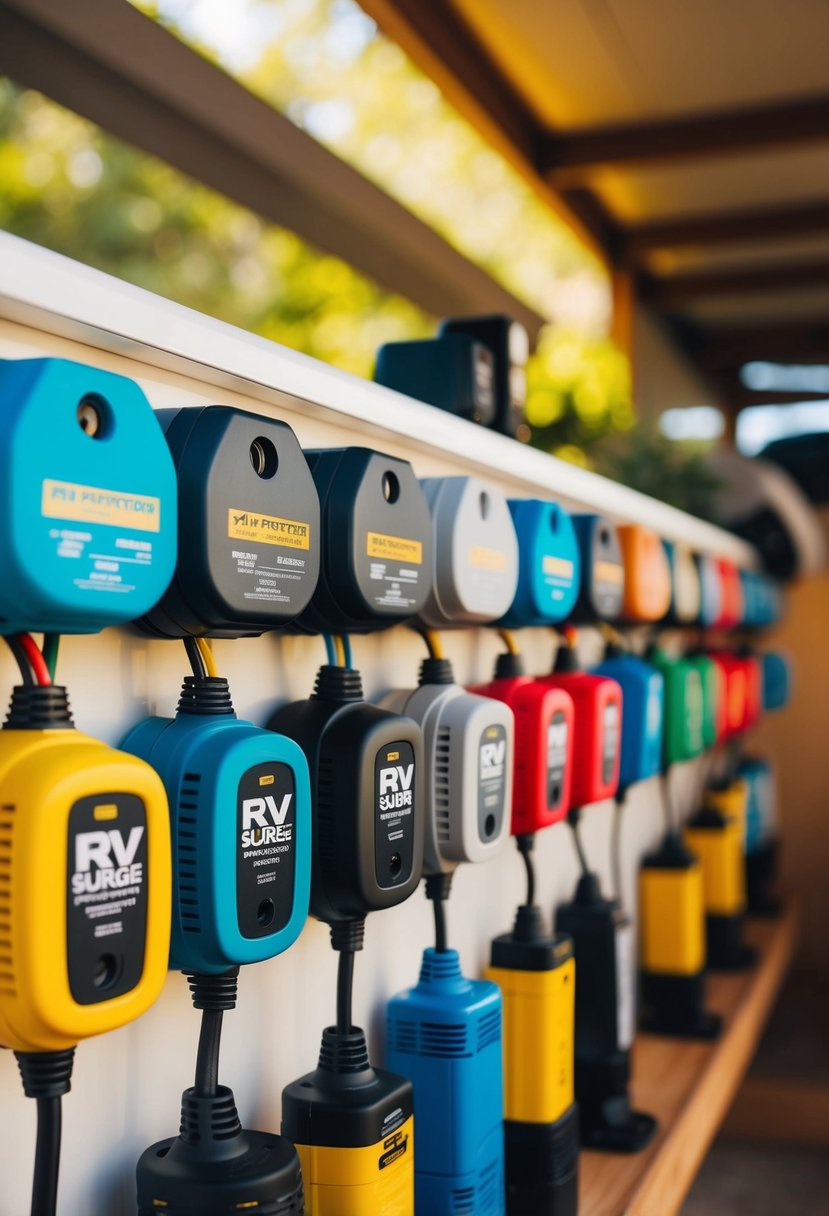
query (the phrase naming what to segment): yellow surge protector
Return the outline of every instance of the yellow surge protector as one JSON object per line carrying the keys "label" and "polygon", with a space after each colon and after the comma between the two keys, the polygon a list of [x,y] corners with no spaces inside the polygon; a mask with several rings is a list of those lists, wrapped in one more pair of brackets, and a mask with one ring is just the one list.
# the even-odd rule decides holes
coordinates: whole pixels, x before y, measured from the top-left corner
{"label": "yellow surge protector", "polygon": [[739,828],[741,841],[744,848],[747,824],[748,790],[748,782],[742,778],[736,778],[725,785],[713,787],[706,791],[705,800],[705,805],[719,811],[727,818],[733,821]]}
{"label": "yellow surge protector", "polygon": [[704,967],[705,961],[703,870],[696,860],[685,869],[643,867],[640,874],[641,967],[647,972],[677,975],[694,975]]}
{"label": "yellow surge protector", "polygon": [[721,1018],[705,1009],[705,975],[708,923],[705,906],[704,867],[689,845],[673,831],[667,833],[656,850],[644,857],[639,879],[640,962],[641,978],[641,1021],[645,1030],[691,1038],[712,1039],[720,1032]]}
{"label": "yellow surge protector", "polygon": [[119,1027],[141,1015],[159,996],[167,971],[171,912],[170,828],[166,796],[160,779],[147,764],[67,727],[54,729],[0,729],[0,1044],[21,1052],[61,1051],[81,1040]]}
{"label": "yellow surge protector", "polygon": [[[708,915],[729,916],[742,914],[745,908],[745,885],[741,827],[738,821],[710,809],[688,822],[684,831],[684,841],[690,851],[698,857],[702,870],[705,910]],[[708,816],[719,819],[718,823],[708,822]]]}
{"label": "yellow surge protector", "polygon": [[503,1032],[505,1067],[505,1120],[532,1123],[551,1123],[557,1121],[572,1105],[574,1098],[574,1053],[575,961],[569,948],[568,958],[553,970],[524,971],[495,967],[488,968],[485,975],[501,987],[503,999]]}
{"label": "yellow surge protector", "polygon": [[305,1190],[306,1216],[413,1216],[414,1170],[413,1117],[409,1119],[388,1137],[372,1145],[348,1148],[297,1144]]}
{"label": "yellow surge protector", "polygon": [[513,931],[493,939],[487,978],[501,987],[503,1006],[504,1084],[504,1127],[506,1210],[515,1216],[538,1216],[542,1213],[575,1216],[578,1198],[579,1123],[574,1094],[575,1016],[576,965],[571,937],[550,933],[538,907],[524,904],[517,911]]}

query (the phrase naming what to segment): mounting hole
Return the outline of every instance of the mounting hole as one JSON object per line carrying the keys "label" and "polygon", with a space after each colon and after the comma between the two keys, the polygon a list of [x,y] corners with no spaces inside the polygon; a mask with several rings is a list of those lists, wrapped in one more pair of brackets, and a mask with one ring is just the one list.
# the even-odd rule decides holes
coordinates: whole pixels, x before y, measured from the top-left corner
{"label": "mounting hole", "polygon": [[305,1081],[300,1083],[300,1087],[305,1088],[309,1088],[309,1089],[313,1088],[313,1083]]}
{"label": "mounting hole", "polygon": [[549,514],[549,519],[550,531],[555,535],[557,535],[559,531],[560,515],[557,509],[552,509]]}
{"label": "mounting hole", "polygon": [[87,437],[100,440],[109,430],[111,419],[111,409],[107,401],[98,394],[87,394],[79,402],[76,411],[76,418],[79,426]]}
{"label": "mounting hole", "polygon": [[117,958],[111,954],[104,954],[98,958],[93,974],[93,985],[100,991],[105,991],[113,985],[118,975],[119,967]]}
{"label": "mounting hole", "polygon": [[260,903],[257,910],[257,920],[259,925],[264,928],[269,926],[273,922],[275,915],[275,906],[272,898],[267,898]]}
{"label": "mounting hole", "polygon": [[392,877],[397,879],[402,869],[402,856],[398,853],[394,853],[389,860],[389,870]]}
{"label": "mounting hole", "polygon": [[479,496],[479,505],[480,515],[482,519],[486,520],[489,516],[491,503],[489,495],[484,491],[482,491]]}
{"label": "mounting hole", "polygon": [[488,839],[492,837],[496,828],[496,819],[494,815],[489,814],[484,821],[484,830],[486,838]]}
{"label": "mounting hole", "polygon": [[611,541],[611,536],[610,531],[604,524],[599,528],[598,537],[601,545],[608,546]]}
{"label": "mounting hole", "polygon": [[272,478],[278,470],[278,456],[274,443],[269,439],[261,436],[253,440],[250,446],[250,460],[253,468],[258,477],[266,480]]}
{"label": "mounting hole", "polygon": [[170,1146],[165,1146],[157,1150],[156,1155],[159,1158],[164,1158],[168,1154],[170,1150]]}
{"label": "mounting hole", "polygon": [[394,503],[398,500],[400,492],[400,485],[398,477],[392,471],[387,471],[383,474],[382,481],[382,490],[385,501],[390,503]]}
{"label": "mounting hole", "polygon": [[559,784],[555,784],[552,788],[551,795],[551,805],[557,806],[561,798],[561,787]]}

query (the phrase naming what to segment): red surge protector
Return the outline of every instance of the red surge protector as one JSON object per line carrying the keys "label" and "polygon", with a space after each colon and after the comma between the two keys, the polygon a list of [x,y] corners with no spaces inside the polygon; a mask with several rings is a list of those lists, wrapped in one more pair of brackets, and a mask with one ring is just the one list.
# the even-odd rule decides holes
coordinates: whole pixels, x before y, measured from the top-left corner
{"label": "red surge protector", "polygon": [[720,559],[717,561],[722,591],[722,597],[719,616],[714,623],[718,628],[727,629],[734,628],[742,622],[744,613],[744,602],[743,591],[738,568],[735,564],[725,559]]}
{"label": "red surge protector", "polygon": [[575,712],[573,732],[573,767],[571,783],[571,806],[577,808],[614,796],[618,788],[620,761],[623,698],[621,687],[615,680],[585,672],[577,668],[577,658],[571,647],[561,646],[556,661],[556,670],[550,675],[539,678],[539,684],[565,691],[573,700]]}
{"label": "red surge protector", "polygon": [[759,719],[761,712],[761,674],[758,659],[753,655],[745,655],[728,652],[717,652],[710,654],[723,674],[724,696],[720,699],[724,709],[724,723],[720,738],[729,739],[754,725]]}
{"label": "red surge protector", "polygon": [[502,701],[512,709],[515,719],[515,736],[512,835],[521,835],[534,833],[563,819],[569,809],[573,765],[574,707],[572,697],[562,688],[553,687],[524,675],[498,676],[496,667],[496,677],[490,683],[470,688],[470,692]]}

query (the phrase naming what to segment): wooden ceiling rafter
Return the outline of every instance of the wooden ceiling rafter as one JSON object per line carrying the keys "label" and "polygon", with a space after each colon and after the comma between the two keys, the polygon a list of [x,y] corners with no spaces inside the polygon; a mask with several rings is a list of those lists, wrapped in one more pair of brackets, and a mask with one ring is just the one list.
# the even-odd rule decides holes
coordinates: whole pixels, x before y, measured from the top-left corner
{"label": "wooden ceiling rafter", "polygon": [[363,7],[437,84],[465,117],[520,170],[544,200],[599,247],[616,278],[624,278],[648,307],[666,316],[677,344],[714,390],[728,414],[759,398],[739,382],[739,367],[753,359],[804,355],[815,362],[829,353],[829,329],[822,343],[820,321],[790,326],[784,313],[777,325],[741,327],[730,340],[720,329],[701,330],[686,318],[680,326],[672,312],[696,299],[829,285],[829,263],[824,259],[659,275],[647,266],[651,251],[689,247],[725,247],[829,234],[829,200],[721,211],[625,223],[612,213],[588,180],[597,167],[647,167],[829,140],[829,95],[814,95],[771,104],[676,118],[565,132],[548,130],[449,0],[426,4],[419,0],[360,0]]}
{"label": "wooden ceiling rafter", "polygon": [[710,213],[681,215],[624,227],[622,235],[622,259],[627,265],[641,263],[650,252],[698,246],[742,245],[762,241],[829,235],[829,197],[804,205],[716,211]]}
{"label": "wooden ceiling rafter", "polygon": [[581,129],[570,132],[550,132],[541,150],[540,169],[554,181],[569,183],[608,166],[648,165],[727,155],[796,144],[829,138],[829,95],[818,95],[760,107],[743,108],[670,119]]}
{"label": "wooden ceiling rafter", "polygon": [[697,300],[814,288],[829,287],[829,259],[817,259],[807,260],[801,257],[797,260],[743,268],[677,273],[664,276],[640,275],[640,294],[642,299],[651,306],[664,311]]}

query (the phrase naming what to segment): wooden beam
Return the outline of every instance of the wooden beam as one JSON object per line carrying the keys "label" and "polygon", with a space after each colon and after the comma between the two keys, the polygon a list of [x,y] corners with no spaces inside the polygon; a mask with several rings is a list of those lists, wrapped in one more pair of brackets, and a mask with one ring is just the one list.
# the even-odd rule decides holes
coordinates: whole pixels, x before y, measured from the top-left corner
{"label": "wooden beam", "polygon": [[618,244],[618,227],[596,196],[586,197],[586,192],[556,191],[538,167],[539,153],[547,134],[536,116],[493,61],[459,13],[445,0],[360,0],[361,6],[377,23],[380,28],[436,83],[450,103],[509,161],[541,198],[569,226],[592,251],[608,264],[613,262]]}
{"label": "wooden beam", "polygon": [[683,215],[628,228],[622,233],[622,259],[629,264],[640,262],[646,254],[657,249],[736,244],[829,234],[829,199],[805,206]]}
{"label": "wooden beam", "polygon": [[705,370],[712,373],[720,369],[737,368],[753,360],[789,363],[829,363],[829,317],[822,317],[810,322],[793,323],[782,320],[779,324],[765,323],[761,325],[717,328],[674,324],[672,329],[688,355]]}
{"label": "wooden beam", "polygon": [[40,91],[131,144],[163,160],[274,223],[287,227],[317,247],[333,253],[388,289],[400,293],[432,314],[497,311],[516,316],[534,336],[545,320],[476,266],[421,220],[251,92],[124,0],[72,0],[71,4],[55,4],[50,0],[0,0],[0,70],[19,82]]}
{"label": "wooden beam", "polygon": [[829,287],[829,260],[801,260],[795,263],[774,264],[735,270],[719,270],[664,276],[643,275],[639,283],[643,300],[655,307],[665,310],[702,298],[713,298],[743,295],[759,295],[780,291],[812,288]]}
{"label": "wooden beam", "polygon": [[818,95],[766,106],[719,112],[690,117],[579,130],[573,133],[551,132],[542,146],[539,167],[556,183],[576,181],[598,168],[610,165],[643,165],[725,155],[819,140],[829,140],[829,95]]}

